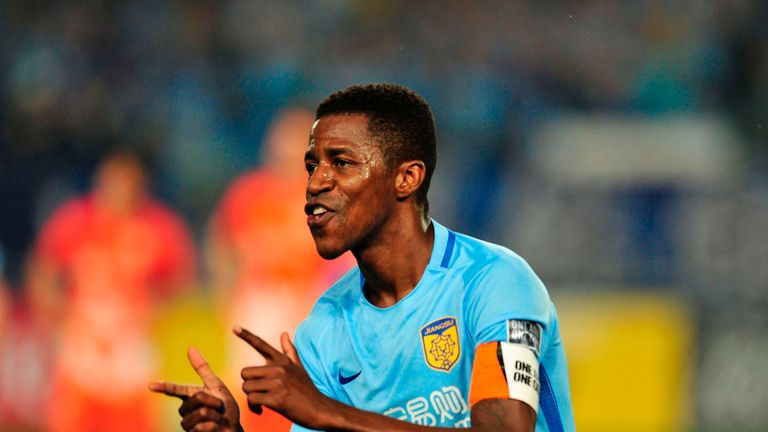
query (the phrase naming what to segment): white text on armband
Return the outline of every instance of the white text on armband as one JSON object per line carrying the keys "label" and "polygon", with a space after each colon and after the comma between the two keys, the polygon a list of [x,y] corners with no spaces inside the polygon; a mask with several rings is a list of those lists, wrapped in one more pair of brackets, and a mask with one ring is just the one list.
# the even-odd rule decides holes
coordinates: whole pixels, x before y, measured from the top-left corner
{"label": "white text on armband", "polygon": [[504,369],[510,398],[522,401],[532,407],[538,413],[538,404],[540,387],[539,378],[539,364],[533,352],[527,347],[517,344],[511,344],[507,342],[500,342]]}
{"label": "white text on armband", "polygon": [[515,320],[507,320],[507,341],[500,341],[501,355],[510,398],[522,401],[530,406],[537,412],[540,390],[538,357],[541,349],[541,337],[542,329],[540,324],[531,321]]}

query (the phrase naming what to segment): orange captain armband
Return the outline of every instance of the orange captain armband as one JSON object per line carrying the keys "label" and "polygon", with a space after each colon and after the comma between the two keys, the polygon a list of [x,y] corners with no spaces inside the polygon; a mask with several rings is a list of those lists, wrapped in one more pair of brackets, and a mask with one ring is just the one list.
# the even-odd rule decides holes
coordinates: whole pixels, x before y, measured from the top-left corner
{"label": "orange captain armband", "polygon": [[541,327],[538,323],[518,320],[507,320],[507,341],[494,341],[482,344],[476,348],[470,387],[469,401],[471,406],[481,400],[490,398],[513,399],[524,402],[538,413],[538,407],[540,386],[539,381],[539,367],[538,356],[540,351]]}
{"label": "orange captain armband", "polygon": [[500,398],[505,399],[509,398],[509,392],[504,374],[498,354],[499,348],[499,342],[489,342],[478,346],[475,352],[475,357],[472,372],[469,398],[470,406],[483,399],[496,398]]}

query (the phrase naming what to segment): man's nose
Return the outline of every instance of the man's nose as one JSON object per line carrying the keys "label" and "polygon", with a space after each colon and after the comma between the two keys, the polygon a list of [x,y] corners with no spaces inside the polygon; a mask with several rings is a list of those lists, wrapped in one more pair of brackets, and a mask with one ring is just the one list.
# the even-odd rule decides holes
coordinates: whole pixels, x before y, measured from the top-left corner
{"label": "man's nose", "polygon": [[314,196],[333,188],[334,181],[330,168],[324,165],[319,165],[308,179],[306,191],[308,196]]}

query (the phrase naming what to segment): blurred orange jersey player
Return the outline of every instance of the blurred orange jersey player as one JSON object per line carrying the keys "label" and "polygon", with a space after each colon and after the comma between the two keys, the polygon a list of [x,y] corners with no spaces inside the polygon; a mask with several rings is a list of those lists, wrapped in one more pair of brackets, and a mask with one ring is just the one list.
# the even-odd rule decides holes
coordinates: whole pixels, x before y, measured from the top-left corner
{"label": "blurred orange jersey player", "polygon": [[[278,114],[269,129],[264,146],[264,165],[236,179],[226,193],[212,220],[209,236],[208,255],[214,289],[222,300],[223,314],[229,327],[235,324],[254,329],[272,337],[271,342],[276,342],[280,333],[285,330],[293,331],[308,313],[315,301],[326,287],[353,265],[352,256],[346,255],[332,262],[323,260],[318,254],[306,223],[304,191],[308,177],[302,163],[314,117],[313,112],[297,109],[288,109]],[[251,364],[258,356],[242,341],[232,340],[228,355],[228,379],[238,382],[241,368]],[[290,422],[266,409],[261,416],[245,414],[242,421],[246,430],[288,431]]]}
{"label": "blurred orange jersey player", "polygon": [[154,355],[148,331],[151,315],[161,301],[190,287],[195,276],[194,249],[187,227],[176,214],[152,198],[147,192],[145,171],[135,154],[117,153],[106,159],[99,167],[92,192],[86,196],[69,201],[56,211],[42,229],[33,256],[28,284],[33,303],[58,334],[58,347],[55,363],[53,391],[47,411],[49,431],[151,431],[157,428],[150,403],[146,400],[145,382],[153,372]]}

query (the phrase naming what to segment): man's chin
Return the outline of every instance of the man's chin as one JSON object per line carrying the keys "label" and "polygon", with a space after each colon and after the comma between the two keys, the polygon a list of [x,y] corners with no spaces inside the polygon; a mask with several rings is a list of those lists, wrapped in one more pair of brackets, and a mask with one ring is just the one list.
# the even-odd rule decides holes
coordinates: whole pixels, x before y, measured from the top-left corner
{"label": "man's chin", "polygon": [[337,258],[343,254],[346,250],[346,249],[321,245],[316,243],[316,248],[319,255],[324,259],[328,260],[332,260]]}

